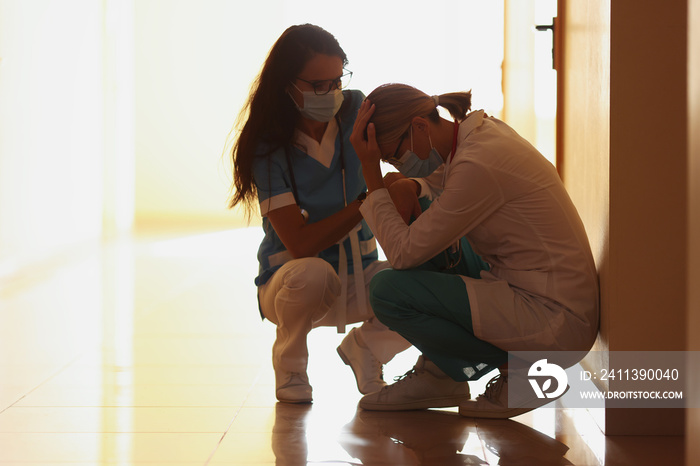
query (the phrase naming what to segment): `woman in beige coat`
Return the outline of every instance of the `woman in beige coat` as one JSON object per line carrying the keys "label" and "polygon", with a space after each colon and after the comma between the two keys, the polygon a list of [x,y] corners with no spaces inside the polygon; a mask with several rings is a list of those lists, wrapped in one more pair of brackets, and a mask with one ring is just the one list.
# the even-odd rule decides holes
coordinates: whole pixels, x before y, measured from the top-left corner
{"label": "woman in beige coat", "polygon": [[[360,210],[394,268],[377,273],[370,287],[370,300],[378,319],[413,343],[423,354],[416,365],[401,381],[362,398],[360,407],[381,410],[458,406],[464,416],[509,417],[531,410],[534,393],[508,399],[508,351],[589,351],[597,335],[599,313],[597,276],[584,226],[554,167],[531,145],[506,124],[479,111],[469,113],[472,93],[452,93],[432,97],[408,85],[390,84],[374,90],[360,108],[351,140],[361,161],[369,193]],[[497,368],[501,369],[482,396],[470,401],[468,383]],[[381,179],[380,159],[392,164],[403,174]],[[438,269],[425,262],[444,253],[448,264]],[[433,201],[425,211],[419,210],[419,197]],[[454,121],[439,116],[437,106],[447,109]]]}

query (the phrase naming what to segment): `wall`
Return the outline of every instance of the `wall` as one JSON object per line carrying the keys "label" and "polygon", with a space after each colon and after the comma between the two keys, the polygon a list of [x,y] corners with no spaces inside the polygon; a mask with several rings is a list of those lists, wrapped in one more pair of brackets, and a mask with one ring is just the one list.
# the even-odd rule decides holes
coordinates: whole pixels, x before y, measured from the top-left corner
{"label": "wall", "polygon": [[[611,290],[609,283],[609,251],[610,119],[610,0],[598,0],[587,2],[571,0],[560,0],[558,6],[558,47],[564,51],[559,57],[559,94],[557,124],[558,168],[567,189],[585,225],[599,277],[601,306],[600,332],[591,354],[581,363],[589,370],[600,373],[600,368],[608,368],[607,352],[609,348],[609,306]],[[605,410],[596,410],[591,412],[603,431],[605,428]],[[602,391],[608,389],[600,382]]]}
{"label": "wall", "polygon": [[606,350],[608,345],[608,315],[606,306],[609,301],[609,243],[608,232],[609,224],[610,148],[610,0],[599,0],[590,2],[567,1],[559,10],[566,10],[559,19],[564,28],[564,66],[563,101],[558,103],[564,113],[559,135],[563,140],[562,146],[564,159],[561,175],[585,225],[600,278],[601,288],[601,298],[604,308],[601,318],[600,337],[595,348],[599,350]]}
{"label": "wall", "polygon": [[[612,290],[609,304],[609,345],[611,350],[634,350],[677,351],[686,349],[687,299],[687,163],[687,1],[672,2],[659,9],[655,3],[629,0],[611,2],[611,27],[610,262],[608,287]],[[664,435],[683,434],[685,413],[681,410],[643,410],[619,412],[611,408],[606,414],[606,432],[613,434],[653,434]]]}
{"label": "wall", "polygon": [[231,226],[239,223],[227,208],[228,191],[231,177],[226,158],[223,154],[226,138],[243,103],[248,87],[257,73],[272,41],[281,31],[282,1],[267,2],[264,10],[265,20],[256,20],[263,12],[259,6],[224,0],[139,0],[135,6],[135,41],[137,45],[135,59],[135,153],[135,211],[137,227],[155,223],[216,224]]}
{"label": "wall", "polygon": [[[566,1],[566,86],[565,167],[564,180],[581,213],[587,228],[600,274],[602,315],[600,336],[595,349],[624,350],[682,350],[686,349],[687,292],[686,271],[688,247],[687,212],[687,174],[686,2],[669,3],[659,10],[654,3],[627,0],[588,2]],[[605,434],[678,434],[683,432],[683,410],[622,410],[608,409],[605,414]],[[608,361],[588,361],[604,368]]]}
{"label": "wall", "polygon": [[502,118],[522,136],[534,145],[537,138],[537,122],[535,112],[535,87],[534,58],[535,33],[532,28],[535,23],[535,0],[506,0],[504,11],[504,26],[505,40],[503,67],[503,92],[505,97]]}
{"label": "wall", "polygon": [[[612,291],[609,304],[609,346],[611,351],[626,350],[682,351],[686,349],[688,224],[687,217],[687,141],[687,1],[670,2],[659,9],[655,3],[630,0],[611,1],[610,224],[610,273],[608,285]],[[683,434],[685,412],[681,410],[609,410],[606,414],[606,434]]]}
{"label": "wall", "polygon": [[0,0],[0,276],[13,273],[27,263],[48,256],[79,242],[99,237],[102,228],[103,122],[103,4],[92,0],[32,1]]}
{"label": "wall", "polygon": [[533,25],[551,25],[553,20],[557,15],[557,0],[504,0],[504,56],[502,66],[502,86],[504,97],[503,110],[500,117],[531,143],[552,163],[556,165],[556,126],[555,121],[557,110],[557,74],[553,64],[554,36],[553,31],[549,30],[538,31]]}
{"label": "wall", "polygon": [[134,219],[134,166],[135,162],[134,143],[134,113],[135,109],[134,88],[134,0],[105,0],[103,45],[104,55],[103,65],[104,97],[104,155],[103,178],[103,235],[109,237],[130,230]]}
{"label": "wall", "polygon": [[611,125],[610,204],[610,277],[616,293],[611,305],[615,310],[615,319],[611,321],[611,349],[683,350],[685,346],[686,283],[682,278],[686,272],[687,234],[687,54],[687,1],[671,2],[658,9],[655,3],[630,0],[612,1],[611,18],[611,93],[610,116]]}
{"label": "wall", "polygon": [[[688,33],[688,90],[689,94],[688,125],[689,146],[688,151],[688,212],[689,218],[688,249],[688,274],[687,278],[688,302],[687,350],[692,351],[700,351],[700,289],[697,285],[700,281],[700,221],[700,2],[689,2]],[[700,439],[700,408],[687,410],[686,439]],[[691,402],[700,407],[700,374],[695,367],[689,366],[690,382],[687,387]],[[686,453],[687,464],[700,464],[700,442],[688,441]]]}

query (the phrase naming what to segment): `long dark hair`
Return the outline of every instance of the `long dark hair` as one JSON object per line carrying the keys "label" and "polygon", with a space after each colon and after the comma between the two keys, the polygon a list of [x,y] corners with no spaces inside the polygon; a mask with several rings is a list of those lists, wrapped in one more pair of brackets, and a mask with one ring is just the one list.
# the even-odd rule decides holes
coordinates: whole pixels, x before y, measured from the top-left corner
{"label": "long dark hair", "polygon": [[[253,83],[249,97],[238,118],[236,129],[242,127],[233,145],[231,156],[233,164],[233,176],[232,193],[229,203],[230,209],[242,202],[248,214],[253,211],[257,198],[257,192],[253,179],[253,161],[256,156],[267,156],[274,151],[291,143],[300,115],[287,91],[287,87],[298,75],[309,60],[317,54],[341,57],[343,66],[347,65],[347,56],[333,35],[318,26],[307,24],[288,27],[272,47],[259,75]],[[260,151],[260,144],[265,142],[266,152],[256,155],[256,151]]]}

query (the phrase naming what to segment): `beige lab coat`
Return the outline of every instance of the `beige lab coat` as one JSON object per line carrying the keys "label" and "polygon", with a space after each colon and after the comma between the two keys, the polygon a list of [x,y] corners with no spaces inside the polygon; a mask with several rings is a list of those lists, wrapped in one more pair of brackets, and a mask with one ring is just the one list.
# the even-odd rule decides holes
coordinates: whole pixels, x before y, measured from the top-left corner
{"label": "beige lab coat", "polygon": [[504,123],[479,111],[470,113],[460,125],[454,158],[427,178],[418,179],[422,187],[421,196],[429,196],[434,202],[411,226],[406,225],[396,210],[386,189],[375,190],[362,205],[361,211],[394,269],[407,269],[420,265],[465,235],[473,248],[492,268],[478,279],[463,277],[467,287],[475,336],[507,351],[588,351],[596,338],[599,320],[599,299],[597,275],[588,240],[581,220],[554,167],[530,144]]}

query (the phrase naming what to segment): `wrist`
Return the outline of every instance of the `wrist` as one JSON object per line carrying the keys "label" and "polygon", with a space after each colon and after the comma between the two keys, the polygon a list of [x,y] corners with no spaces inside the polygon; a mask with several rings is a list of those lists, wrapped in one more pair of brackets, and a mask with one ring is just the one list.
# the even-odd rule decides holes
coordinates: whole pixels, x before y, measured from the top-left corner
{"label": "wrist", "polygon": [[366,184],[370,193],[375,190],[383,188],[384,186],[383,176],[379,164],[368,166],[363,165],[362,169]]}
{"label": "wrist", "polygon": [[419,198],[422,190],[422,186],[418,181],[414,179],[409,179],[414,183],[416,195]]}

